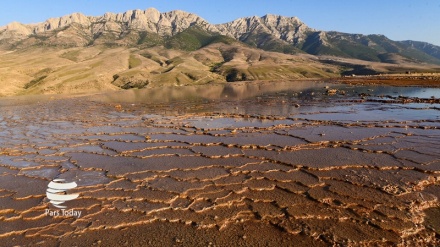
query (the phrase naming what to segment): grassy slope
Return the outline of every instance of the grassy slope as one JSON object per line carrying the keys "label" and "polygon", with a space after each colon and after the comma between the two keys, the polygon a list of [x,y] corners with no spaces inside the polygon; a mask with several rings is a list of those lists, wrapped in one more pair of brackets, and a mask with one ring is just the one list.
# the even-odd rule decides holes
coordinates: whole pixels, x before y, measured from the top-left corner
{"label": "grassy slope", "polygon": [[318,33],[311,33],[301,48],[308,53],[316,55],[331,55],[349,58],[359,59],[374,62],[384,62],[393,63],[398,61],[390,60],[393,57],[398,57],[398,59],[410,60],[414,62],[420,62],[436,64],[440,65],[440,59],[428,54],[421,49],[417,49],[406,43],[393,41],[382,35],[360,35],[335,32],[328,32],[325,36],[326,39],[324,43],[318,36]]}
{"label": "grassy slope", "polygon": [[[98,92],[106,90],[118,90],[122,88],[142,87],[149,86],[202,84],[216,82],[225,82],[227,76],[231,69],[237,69],[247,76],[235,79],[259,80],[274,79],[286,79],[308,77],[327,77],[335,74],[325,72],[323,66],[306,59],[306,63],[301,62],[298,56],[267,52],[247,47],[243,45],[218,43],[214,43],[194,51],[186,51],[169,49],[159,46],[144,49],[119,47],[97,46],[62,49],[57,48],[35,47],[13,52],[2,52],[0,66],[1,75],[0,80],[0,95],[4,96],[20,94],[57,94],[64,93],[69,94]],[[327,66],[336,72],[335,66]],[[211,41],[219,37],[208,37]]]}
{"label": "grassy slope", "polygon": [[[147,45],[134,48],[123,46],[96,45],[84,47],[68,48],[38,46],[14,51],[0,51],[0,96],[23,94],[70,94],[89,93],[132,88],[153,87],[168,85],[183,85],[246,80],[279,80],[317,77],[322,78],[339,76],[344,66],[357,63],[367,67],[379,68],[384,72],[398,68],[412,68],[398,64],[394,65],[352,60],[348,62],[326,62],[314,56],[303,54],[292,55],[265,51],[253,48],[237,42],[223,42],[224,37],[218,36],[210,36],[203,32],[193,36],[187,36],[194,38],[193,46],[187,47],[189,51],[172,49],[157,45],[152,47]],[[181,36],[174,38],[178,41],[186,38],[185,33]],[[189,32],[200,32],[195,29]]]}

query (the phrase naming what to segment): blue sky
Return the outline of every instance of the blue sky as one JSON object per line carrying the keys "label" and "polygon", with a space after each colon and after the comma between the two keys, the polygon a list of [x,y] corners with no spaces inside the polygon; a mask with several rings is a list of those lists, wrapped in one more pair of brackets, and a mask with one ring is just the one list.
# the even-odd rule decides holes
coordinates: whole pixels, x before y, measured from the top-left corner
{"label": "blue sky", "polygon": [[220,1],[184,0],[58,0],[15,0],[2,2],[0,12],[0,27],[14,21],[25,23],[32,23],[41,22],[51,17],[57,17],[76,12],[81,12],[87,15],[97,16],[109,12],[118,13],[133,9],[146,9],[152,6],[162,12],[178,9],[197,14],[213,24],[228,22],[240,17],[257,15],[262,16],[267,13],[298,17],[309,26],[316,29],[328,31],[332,30],[351,33],[374,34],[383,34],[394,40],[413,40],[424,41],[440,45],[440,0],[275,0],[226,0]]}

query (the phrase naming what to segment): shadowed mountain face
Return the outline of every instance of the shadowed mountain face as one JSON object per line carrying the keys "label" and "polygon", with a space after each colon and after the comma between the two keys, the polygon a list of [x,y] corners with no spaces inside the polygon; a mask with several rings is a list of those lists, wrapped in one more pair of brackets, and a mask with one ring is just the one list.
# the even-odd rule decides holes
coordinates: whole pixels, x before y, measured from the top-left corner
{"label": "shadowed mountain face", "polygon": [[393,41],[382,35],[371,35],[351,34],[336,32],[315,32],[310,35],[302,46],[301,49],[310,54],[320,55],[325,54],[343,57],[349,57],[369,61],[373,61],[389,63],[398,63],[399,58],[414,62],[439,64],[440,60],[440,47],[432,45],[427,43],[411,41]]}
{"label": "shadowed mountain face", "polygon": [[319,31],[309,27],[297,18],[272,15],[243,18],[224,24],[213,25],[197,15],[181,11],[162,13],[154,9],[128,11],[120,14],[108,13],[102,16],[90,17],[77,13],[62,17],[49,19],[42,23],[26,25],[15,22],[0,28],[0,71],[3,75],[0,79],[0,96],[23,94],[62,93],[81,93],[133,88],[151,87],[165,85],[181,85],[248,80],[276,80],[332,77],[353,71],[364,71],[371,73],[412,70],[437,71],[440,63],[440,47],[421,42],[409,41],[397,42],[380,35],[366,35]]}

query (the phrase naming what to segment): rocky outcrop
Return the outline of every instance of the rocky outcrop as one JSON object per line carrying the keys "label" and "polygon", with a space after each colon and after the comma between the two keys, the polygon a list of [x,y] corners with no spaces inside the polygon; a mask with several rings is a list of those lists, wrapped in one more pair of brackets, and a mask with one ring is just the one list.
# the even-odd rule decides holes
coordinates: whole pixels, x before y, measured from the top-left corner
{"label": "rocky outcrop", "polygon": [[[417,63],[423,62],[428,63],[440,64],[440,47],[421,42],[409,41],[396,42],[389,39],[382,35],[372,35],[352,34],[336,32],[326,32],[312,29],[295,17],[287,17],[269,14],[261,17],[256,16],[241,18],[227,23],[214,25],[194,14],[178,10],[162,13],[153,8],[145,10],[132,10],[122,13],[107,13],[102,16],[92,17],[77,13],[57,18],[51,18],[42,23],[26,25],[15,22],[0,28],[0,46],[13,49],[35,45],[50,46],[74,47],[105,44],[106,45],[131,46],[142,45],[146,47],[161,45],[171,48],[178,49],[189,47],[193,50],[204,46],[217,39],[211,37],[223,35],[264,50],[292,54],[304,52],[315,55],[329,55],[373,61],[392,62],[389,57],[398,57]],[[184,33],[170,43],[169,38]],[[190,27],[197,27],[198,29],[185,33]]]}
{"label": "rocky outcrop", "polygon": [[33,33],[32,27],[17,22],[13,22],[5,26],[0,28],[0,41],[5,40],[13,40],[11,41],[20,40],[26,38],[31,34]]}
{"label": "rocky outcrop", "polygon": [[99,27],[94,29],[95,32],[112,31],[117,32],[126,29],[156,33],[162,36],[167,35],[172,36],[194,25],[198,25],[204,27],[208,30],[217,31],[215,27],[200,17],[196,15],[182,11],[173,11],[165,13],[161,13],[155,9],[151,8],[144,11],[140,10],[134,10],[119,14],[107,13],[103,16],[94,19],[95,26]]}
{"label": "rocky outcrop", "polygon": [[8,25],[0,29],[0,39],[13,37],[16,39],[23,39],[32,34],[40,34],[46,32],[68,27],[74,23],[78,24],[89,30],[93,36],[106,32],[121,33],[128,30],[146,31],[158,34],[162,36],[172,36],[181,32],[191,26],[197,25],[207,31],[229,36],[240,40],[245,35],[251,33],[265,33],[292,44],[296,44],[304,40],[308,32],[314,30],[309,28],[296,17],[285,17],[274,15],[268,15],[261,17],[257,17],[241,18],[225,24],[212,25],[202,18],[194,14],[178,10],[162,13],[153,8],[145,10],[132,10],[122,13],[107,13],[102,16],[96,17],[88,17],[80,13],[76,13],[58,18],[51,18],[42,23],[31,25],[25,25],[15,22]]}
{"label": "rocky outcrop", "polygon": [[219,32],[215,26],[210,24],[205,20],[197,15],[178,10],[165,13],[161,13],[153,8],[145,10],[132,10],[122,13],[107,13],[102,16],[96,17],[88,17],[80,13],[76,13],[58,18],[51,18],[42,23],[31,25],[26,25],[15,22],[4,27],[0,28],[0,39],[9,38],[13,38],[16,40],[23,39],[32,34],[40,34],[49,31],[65,28],[75,23],[81,25],[95,36],[105,32],[122,33],[127,30],[144,31],[156,33],[162,36],[166,35],[171,36],[176,34],[184,30],[193,25],[197,25],[211,32]]}
{"label": "rocky outcrop", "polygon": [[302,22],[296,17],[286,17],[268,14],[262,17],[255,16],[246,18],[241,18],[231,22],[224,24],[217,25],[217,27],[222,34],[230,36],[240,40],[252,33],[263,33],[268,34],[274,37],[287,42],[291,44],[296,45],[304,41],[307,36],[307,34],[314,31]]}
{"label": "rocky outcrop", "polygon": [[33,29],[33,33],[36,34],[47,31],[55,30],[57,29],[66,27],[71,25],[74,23],[76,23],[86,27],[90,26],[91,23],[93,18],[88,17],[80,13],[74,13],[70,15],[57,18],[51,18],[42,23],[37,24]]}

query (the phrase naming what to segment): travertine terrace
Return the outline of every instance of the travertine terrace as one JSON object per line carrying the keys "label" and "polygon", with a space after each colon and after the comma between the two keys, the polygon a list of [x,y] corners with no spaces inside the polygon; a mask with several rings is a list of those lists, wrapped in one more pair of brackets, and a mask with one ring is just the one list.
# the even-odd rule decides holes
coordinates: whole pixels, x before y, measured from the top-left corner
{"label": "travertine terrace", "polygon": [[[326,95],[325,86],[296,88],[278,90],[269,84],[239,84],[228,88],[194,91],[203,93],[177,101],[150,102],[148,90],[129,98],[109,95],[75,98],[46,97],[35,99],[14,98],[0,102],[0,240],[11,245],[78,246],[147,246],[232,246],[255,245],[282,246],[325,246],[336,244],[351,246],[410,246],[439,244],[439,147],[440,142],[438,104],[420,103],[409,104],[378,102],[371,96],[361,98],[354,91],[362,89],[338,86],[338,92],[345,90],[343,95]],[[56,210],[45,197],[46,185],[55,177],[79,183],[72,193],[79,193],[80,197],[65,204],[69,209],[82,212],[80,216],[49,216],[46,210]],[[260,93],[251,95],[246,94],[248,86],[260,88]],[[188,88],[166,93],[177,98]],[[376,88],[367,88],[371,94]]]}

